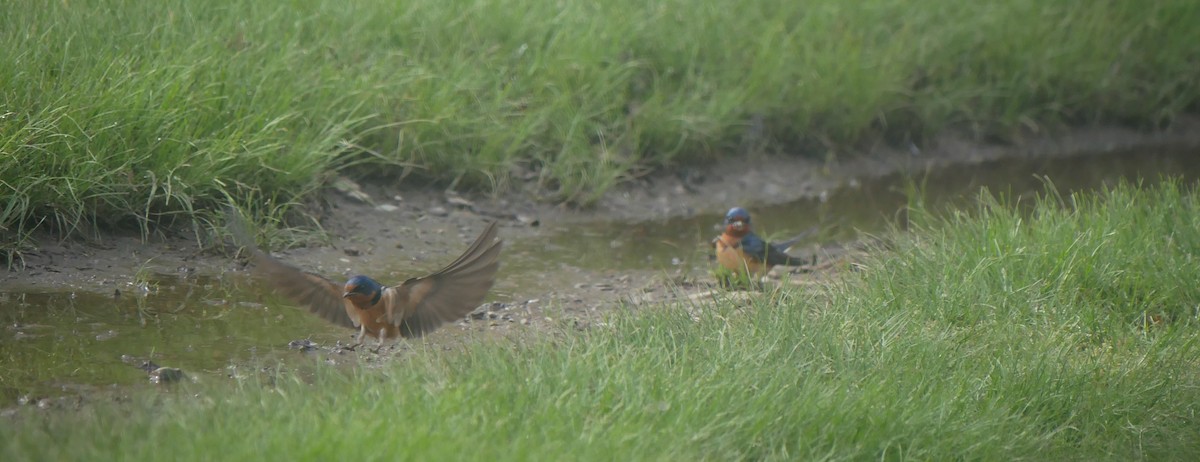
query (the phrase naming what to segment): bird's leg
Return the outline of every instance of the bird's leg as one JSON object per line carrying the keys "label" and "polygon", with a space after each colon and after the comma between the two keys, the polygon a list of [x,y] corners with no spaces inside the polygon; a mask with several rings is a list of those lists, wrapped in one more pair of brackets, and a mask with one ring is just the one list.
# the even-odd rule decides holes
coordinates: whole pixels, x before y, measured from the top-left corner
{"label": "bird's leg", "polygon": [[387,337],[387,329],[385,328],[380,330],[378,337],[378,343],[376,347],[372,352],[378,354],[381,350]]}
{"label": "bird's leg", "polygon": [[362,325],[358,334],[355,338],[355,343],[352,345],[346,348],[347,350],[354,351],[363,344],[363,339],[366,333],[366,329],[365,325]]}

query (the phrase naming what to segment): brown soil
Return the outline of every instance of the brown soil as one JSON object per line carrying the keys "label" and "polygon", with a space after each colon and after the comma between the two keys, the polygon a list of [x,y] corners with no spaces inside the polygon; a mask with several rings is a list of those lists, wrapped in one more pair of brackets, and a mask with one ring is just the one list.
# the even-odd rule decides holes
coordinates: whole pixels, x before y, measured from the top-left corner
{"label": "brown soil", "polygon": [[[355,267],[379,267],[378,261],[412,262],[413,273],[390,275],[398,278],[420,274],[448,262],[474,237],[485,220],[501,220],[503,237],[510,243],[537,239],[561,224],[613,220],[641,222],[706,213],[721,213],[732,205],[771,205],[816,195],[851,180],[864,180],[900,171],[917,171],[942,166],[1028,156],[1069,156],[1135,149],[1192,149],[1200,147],[1200,120],[1188,119],[1169,130],[1149,133],[1117,128],[1082,129],[1063,136],[1034,138],[1011,145],[984,145],[956,137],[943,137],[930,147],[902,149],[879,147],[845,161],[828,163],[800,156],[749,155],[698,168],[682,168],[635,180],[610,192],[592,208],[580,209],[534,201],[530,194],[519,192],[492,196],[456,194],[389,184],[361,185],[361,192],[372,198],[367,202],[333,188],[325,195],[322,222],[331,237],[331,245],[272,252],[282,259],[337,279]],[[24,254],[24,268],[0,273],[0,289],[11,291],[98,291],[107,293],[128,288],[139,271],[204,275],[243,270],[240,264],[216,251],[202,249],[195,237],[168,233],[145,240],[133,233],[111,233],[97,240],[55,240],[42,235],[36,242],[36,250]],[[497,283],[492,302],[449,331],[463,328],[511,331],[525,325],[586,325],[617,302],[634,303],[671,296],[677,287],[692,288],[693,294],[708,287],[703,275],[665,275],[660,271],[600,271],[558,267],[546,269],[558,278],[552,287]],[[814,281],[812,275],[796,275],[802,281]]]}

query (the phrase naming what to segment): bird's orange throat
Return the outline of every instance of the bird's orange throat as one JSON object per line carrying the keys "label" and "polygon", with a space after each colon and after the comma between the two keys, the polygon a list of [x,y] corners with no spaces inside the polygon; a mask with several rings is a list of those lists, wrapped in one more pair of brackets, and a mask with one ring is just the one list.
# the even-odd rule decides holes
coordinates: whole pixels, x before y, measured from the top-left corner
{"label": "bird's orange throat", "polygon": [[728,229],[718,238],[723,245],[728,248],[735,248],[739,246],[740,242],[742,236],[732,235]]}
{"label": "bird's orange throat", "polygon": [[356,293],[353,293],[345,297],[357,308],[367,310],[374,306],[380,300],[381,293],[377,293],[373,295],[369,295]]}
{"label": "bird's orange throat", "polygon": [[732,223],[725,226],[724,235],[729,236],[735,239],[735,240],[739,240],[743,237],[750,233],[750,229],[749,225],[744,225],[738,226],[734,223]]}

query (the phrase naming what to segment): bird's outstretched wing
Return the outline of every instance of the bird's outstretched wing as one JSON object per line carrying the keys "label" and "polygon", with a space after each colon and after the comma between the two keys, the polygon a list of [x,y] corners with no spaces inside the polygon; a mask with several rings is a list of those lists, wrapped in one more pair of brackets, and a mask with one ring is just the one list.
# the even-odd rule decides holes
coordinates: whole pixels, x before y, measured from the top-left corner
{"label": "bird's outstretched wing", "polygon": [[236,244],[244,249],[249,254],[255,275],[264,280],[278,293],[305,307],[311,312],[333,323],[347,327],[357,327],[356,323],[347,315],[342,295],[342,287],[320,275],[304,271],[276,259],[262,251],[257,247],[244,219],[232,212],[226,212],[227,228],[233,236]]}
{"label": "bird's outstretched wing", "polygon": [[388,290],[397,291],[396,296],[388,298],[401,305],[388,310],[392,314],[391,322],[398,327],[402,336],[408,338],[418,337],[434,330],[442,324],[460,319],[479,305],[494,282],[495,274],[499,266],[498,258],[502,245],[502,240],[497,239],[497,224],[493,221],[461,256],[441,270],[424,277],[409,279],[399,286]]}

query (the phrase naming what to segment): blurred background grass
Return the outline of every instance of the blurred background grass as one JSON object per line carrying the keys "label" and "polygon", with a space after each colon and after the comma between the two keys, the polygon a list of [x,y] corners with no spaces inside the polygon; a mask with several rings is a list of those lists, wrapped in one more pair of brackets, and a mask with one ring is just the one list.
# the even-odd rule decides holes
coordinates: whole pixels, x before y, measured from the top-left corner
{"label": "blurred background grass", "polygon": [[0,7],[0,159],[0,247],[11,256],[34,229],[42,227],[67,235],[132,225],[149,234],[159,224],[208,218],[207,210],[232,202],[278,216],[341,173],[432,182],[459,188],[505,190],[514,171],[534,173],[547,198],[587,204],[620,182],[649,171],[762,149],[834,158],[867,141],[916,142],[947,129],[964,130],[985,139],[1007,139],[1030,128],[1045,131],[1098,122],[1159,127],[1200,106],[1200,48],[1194,36],[1200,5],[1189,0],[1075,2],[1019,0],[996,3],[877,0],[859,2],[750,0],[732,7],[688,0],[647,3],[622,0],[593,4],[521,0],[216,2],[91,0],[13,0]]}

